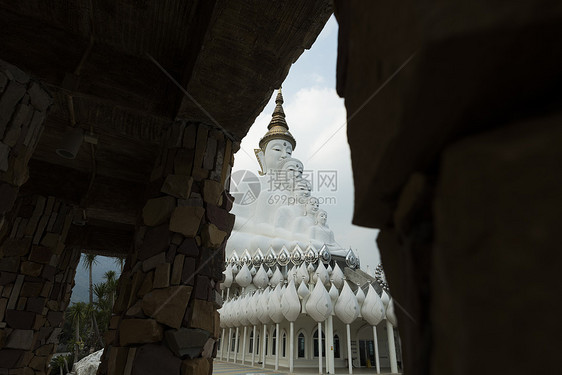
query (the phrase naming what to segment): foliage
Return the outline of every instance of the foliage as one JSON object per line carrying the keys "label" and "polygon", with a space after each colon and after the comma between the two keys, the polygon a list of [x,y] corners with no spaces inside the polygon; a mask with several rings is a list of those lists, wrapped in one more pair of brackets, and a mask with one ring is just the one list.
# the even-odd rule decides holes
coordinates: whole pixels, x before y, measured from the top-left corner
{"label": "foliage", "polygon": [[[65,320],[60,342],[65,344],[72,357],[78,360],[93,351],[96,351],[102,348],[100,340],[104,335],[108,328],[116,293],[118,282],[118,276],[116,272],[110,270],[105,273],[103,282],[92,285],[92,303],[77,302],[69,306],[65,315]],[[90,263],[84,260],[83,264],[86,269],[90,270],[96,263],[95,257]],[[53,366],[52,374],[57,374],[59,370],[55,371]],[[100,337],[95,331],[99,331]],[[97,323],[97,330],[95,326]]]}
{"label": "foliage", "polygon": [[72,353],[68,355],[59,355],[51,359],[50,364],[50,374],[54,375],[63,374],[63,375],[69,373],[66,369],[71,370],[73,365],[73,358]]}

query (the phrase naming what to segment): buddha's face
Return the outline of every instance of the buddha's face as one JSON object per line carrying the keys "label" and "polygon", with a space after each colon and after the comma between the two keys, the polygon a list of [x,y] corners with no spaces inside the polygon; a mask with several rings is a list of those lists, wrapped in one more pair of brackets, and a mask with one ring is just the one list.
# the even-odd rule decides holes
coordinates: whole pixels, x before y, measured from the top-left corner
{"label": "buddha's face", "polygon": [[319,208],[319,203],[318,199],[314,197],[310,197],[307,202],[306,206],[306,210],[307,214],[314,215],[318,212]]}
{"label": "buddha's face", "polygon": [[296,160],[291,160],[287,162],[283,165],[283,168],[286,172],[286,176],[289,181],[293,181],[301,178],[303,173],[303,164],[299,161],[295,159]]}
{"label": "buddha's face", "polygon": [[297,181],[294,187],[293,194],[297,203],[300,204],[305,204],[310,196],[311,196],[311,191],[312,189],[310,183],[308,183],[308,181],[302,179]]}
{"label": "buddha's face", "polygon": [[277,170],[281,169],[282,164],[283,160],[290,157],[292,153],[292,146],[288,141],[275,139],[267,143],[265,151],[265,160],[266,166],[268,171],[273,170]]}
{"label": "buddha's face", "polygon": [[317,218],[317,223],[323,225],[323,226],[326,225],[327,219],[327,215],[326,211],[322,210],[318,210],[316,218]]}

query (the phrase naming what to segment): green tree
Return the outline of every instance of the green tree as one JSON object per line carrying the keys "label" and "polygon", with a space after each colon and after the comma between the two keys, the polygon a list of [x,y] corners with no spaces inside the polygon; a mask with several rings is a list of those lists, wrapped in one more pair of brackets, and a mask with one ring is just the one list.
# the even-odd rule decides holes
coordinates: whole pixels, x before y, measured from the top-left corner
{"label": "green tree", "polygon": [[89,303],[93,305],[93,279],[92,274],[93,266],[98,264],[97,255],[96,255],[92,253],[85,253],[83,256],[82,260],[83,266],[89,273]]}
{"label": "green tree", "polygon": [[120,268],[120,274],[122,274],[125,262],[125,258],[123,257],[116,257],[114,261],[116,265],[118,265]]}
{"label": "green tree", "polygon": [[108,292],[111,298],[110,300],[111,302],[111,307],[113,307],[117,285],[118,280],[117,280],[116,276],[116,272],[112,270],[107,270],[109,271],[105,272],[104,277],[106,281],[105,283],[107,284]]}
{"label": "green tree", "polygon": [[78,362],[78,356],[80,349],[80,324],[83,320],[86,315],[86,307],[87,305],[83,302],[77,302],[72,305],[68,310],[68,312],[73,323],[75,328],[75,334],[74,357],[74,362]]}

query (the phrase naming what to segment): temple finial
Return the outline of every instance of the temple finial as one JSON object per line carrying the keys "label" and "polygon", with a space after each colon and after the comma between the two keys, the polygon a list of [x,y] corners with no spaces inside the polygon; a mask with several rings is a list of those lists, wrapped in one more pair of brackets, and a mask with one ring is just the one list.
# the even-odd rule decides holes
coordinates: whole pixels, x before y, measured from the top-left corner
{"label": "temple finial", "polygon": [[260,149],[265,150],[265,147],[269,141],[269,140],[277,138],[284,139],[290,142],[294,149],[296,146],[296,142],[294,138],[289,131],[289,128],[285,119],[285,115],[282,104],[284,103],[281,88],[279,88],[278,93],[276,99],[276,106],[274,111],[272,115],[272,118],[268,126],[268,131],[265,135],[260,141]]}

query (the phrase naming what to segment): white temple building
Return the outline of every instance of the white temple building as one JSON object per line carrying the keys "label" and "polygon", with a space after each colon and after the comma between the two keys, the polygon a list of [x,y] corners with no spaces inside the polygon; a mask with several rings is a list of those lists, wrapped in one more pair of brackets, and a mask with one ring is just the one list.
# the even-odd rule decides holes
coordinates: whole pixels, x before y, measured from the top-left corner
{"label": "white temple building", "polygon": [[311,195],[311,183],[303,176],[304,164],[291,156],[297,143],[289,131],[282,105],[284,100],[279,90],[274,113],[266,134],[260,141],[256,154],[261,170],[258,176],[247,174],[243,176],[250,188],[237,197],[232,211],[236,216],[234,229],[227,245],[225,279],[222,284],[224,304],[220,310],[222,334],[217,359],[262,367],[286,368],[291,373],[295,368],[316,367],[320,373],[352,372],[355,367],[371,367],[374,373],[399,373],[401,366],[401,352],[393,301],[389,293],[381,265],[377,266],[376,275],[361,271],[359,260],[351,249],[347,250],[338,245],[333,232],[327,225],[328,213],[319,207],[319,200]]}

